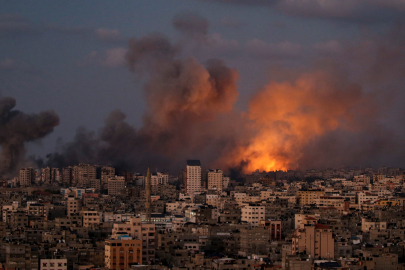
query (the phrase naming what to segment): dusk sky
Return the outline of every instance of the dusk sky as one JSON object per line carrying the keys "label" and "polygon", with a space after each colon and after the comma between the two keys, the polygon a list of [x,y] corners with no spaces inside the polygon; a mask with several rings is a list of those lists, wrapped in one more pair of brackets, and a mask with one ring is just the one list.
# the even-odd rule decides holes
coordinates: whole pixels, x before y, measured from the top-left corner
{"label": "dusk sky", "polygon": [[[16,109],[28,114],[52,110],[60,117],[60,124],[45,138],[26,143],[28,154],[44,157],[47,153],[69,151],[78,147],[71,143],[79,127],[83,127],[100,141],[94,144],[104,149],[81,160],[75,155],[75,161],[85,162],[116,163],[114,157],[127,155],[125,151],[133,152],[122,167],[137,170],[143,168],[142,154],[153,151],[159,157],[148,157],[148,164],[174,168],[189,158],[201,159],[203,163],[218,166],[245,166],[245,171],[257,169],[269,170],[337,166],[400,166],[404,165],[405,99],[405,0],[206,0],[44,1],[0,1],[0,96],[16,98]],[[143,145],[146,139],[148,147],[129,147],[124,143],[118,151],[110,145],[113,141]],[[186,76],[169,76],[174,69]],[[168,139],[180,134],[185,137],[175,141]],[[112,128],[115,133],[110,137],[105,134]],[[69,164],[66,160],[51,165]],[[123,130],[124,138],[115,131]],[[174,94],[181,90],[182,96]]]}

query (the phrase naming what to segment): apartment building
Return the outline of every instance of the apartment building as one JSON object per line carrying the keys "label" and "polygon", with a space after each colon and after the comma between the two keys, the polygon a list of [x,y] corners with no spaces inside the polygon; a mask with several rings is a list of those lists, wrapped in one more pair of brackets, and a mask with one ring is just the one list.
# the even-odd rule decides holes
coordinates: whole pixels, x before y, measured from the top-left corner
{"label": "apartment building", "polygon": [[110,239],[105,241],[105,268],[113,270],[120,270],[127,269],[131,268],[130,264],[142,264],[142,240],[138,239],[132,239],[132,237],[124,236],[115,239]]}
{"label": "apartment building", "polygon": [[222,192],[223,188],[223,171],[221,170],[215,169],[217,170],[209,170],[205,173],[207,173],[207,189],[209,190],[213,190],[217,191]]}
{"label": "apartment building", "polygon": [[70,196],[67,199],[66,204],[67,202],[67,216],[70,216],[75,213],[79,213],[80,212],[82,208],[82,204],[81,200],[74,198],[76,197]]}
{"label": "apartment building", "polygon": [[194,194],[194,192],[198,192],[201,191],[201,164],[199,160],[187,160],[186,174],[185,185],[185,189],[186,193],[190,194]]}
{"label": "apartment building", "polygon": [[21,168],[19,174],[19,182],[21,187],[27,187],[34,183],[35,179],[35,172],[34,168]]}
{"label": "apartment building", "polygon": [[308,255],[315,258],[330,259],[334,259],[334,250],[335,246],[331,228],[329,226],[322,224],[316,224],[314,225],[307,225],[302,229],[297,229],[292,239],[292,253],[293,255],[304,252]]}
{"label": "apartment building", "polygon": [[241,221],[243,221],[247,222],[253,226],[259,226],[260,222],[261,221],[265,219],[265,207],[261,205],[253,204],[248,204],[250,205],[243,206],[241,209]]}
{"label": "apartment building", "polygon": [[98,211],[90,210],[83,210],[80,212],[83,219],[83,227],[91,227],[99,225],[101,221],[100,215],[99,215]]}
{"label": "apartment building", "polygon": [[117,239],[123,235],[128,235],[134,239],[142,240],[142,260],[144,263],[154,261],[155,257],[155,239],[156,235],[155,231],[155,224],[150,224],[142,223],[141,218],[139,217],[132,217],[129,222],[119,223],[114,223],[112,231],[112,238]]}
{"label": "apartment building", "polygon": [[117,195],[121,194],[121,193],[125,188],[125,180],[124,176],[115,176],[108,179],[108,195],[116,196]]}
{"label": "apartment building", "polygon": [[78,165],[73,167],[73,179],[72,184],[75,185],[82,187],[86,187],[87,183],[87,180],[92,179],[96,179],[97,173],[97,166],[89,164],[80,164]]}
{"label": "apartment building", "polygon": [[115,168],[110,166],[103,166],[101,169],[101,184],[103,187],[107,187],[108,181],[110,178],[115,176]]}
{"label": "apartment building", "polygon": [[151,186],[157,186],[164,185],[168,185],[169,179],[169,174],[165,173],[158,172],[156,173],[152,173],[151,178]]}
{"label": "apartment building", "polygon": [[37,216],[49,217],[48,216],[48,207],[47,205],[34,203],[35,204],[28,204],[28,215]]}
{"label": "apartment building", "polygon": [[67,270],[67,259],[65,258],[56,258],[54,259],[41,259],[40,262],[40,270]]}
{"label": "apartment building", "polygon": [[278,221],[272,220],[264,220],[260,221],[260,227],[263,227],[269,230],[270,234],[270,240],[277,241],[281,240],[282,232],[282,223],[279,219]]}
{"label": "apartment building", "polygon": [[321,190],[301,190],[297,192],[297,195],[299,202],[300,205],[306,205],[315,204],[317,199],[321,198],[319,197],[325,195],[325,191]]}

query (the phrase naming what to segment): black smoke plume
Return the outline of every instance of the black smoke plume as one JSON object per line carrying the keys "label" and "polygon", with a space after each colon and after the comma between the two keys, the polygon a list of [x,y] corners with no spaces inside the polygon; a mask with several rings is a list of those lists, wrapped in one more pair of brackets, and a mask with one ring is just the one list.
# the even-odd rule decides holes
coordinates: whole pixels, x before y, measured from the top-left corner
{"label": "black smoke plume", "polygon": [[0,144],[1,148],[0,157],[0,177],[13,176],[24,161],[25,153],[25,148],[24,143],[40,139],[52,132],[55,126],[59,125],[59,118],[54,111],[44,111],[37,114],[27,114],[13,109],[16,104],[16,99],[9,97],[0,98]]}

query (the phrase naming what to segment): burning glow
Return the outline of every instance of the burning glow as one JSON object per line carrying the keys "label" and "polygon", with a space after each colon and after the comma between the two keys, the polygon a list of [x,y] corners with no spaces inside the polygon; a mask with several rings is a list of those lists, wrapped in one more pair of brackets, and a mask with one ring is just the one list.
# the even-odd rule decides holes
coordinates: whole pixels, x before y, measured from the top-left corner
{"label": "burning glow", "polygon": [[303,148],[313,139],[335,129],[349,126],[353,118],[353,110],[362,99],[363,94],[359,86],[346,84],[342,79],[322,71],[317,71],[309,74],[304,74],[298,78],[294,84],[287,82],[278,83],[274,82],[269,83],[264,89],[255,96],[249,104],[249,110],[247,115],[255,132],[255,134],[246,145],[237,149],[232,155],[232,163],[235,167],[241,160],[247,163],[243,170],[247,173],[257,169],[267,171],[293,169],[298,167],[300,159],[303,158]]}

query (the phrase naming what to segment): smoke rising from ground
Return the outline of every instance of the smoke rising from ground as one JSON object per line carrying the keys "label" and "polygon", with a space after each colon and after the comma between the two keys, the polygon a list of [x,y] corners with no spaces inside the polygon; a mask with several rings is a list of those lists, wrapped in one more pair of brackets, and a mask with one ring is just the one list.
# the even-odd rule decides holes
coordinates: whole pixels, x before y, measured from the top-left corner
{"label": "smoke rising from ground", "polygon": [[204,65],[200,63],[194,58],[184,58],[179,57],[180,49],[179,45],[174,45],[163,35],[153,34],[129,41],[129,49],[126,57],[129,69],[137,75],[146,77],[147,81],[144,86],[144,91],[148,109],[144,114],[142,127],[137,130],[126,122],[126,115],[118,110],[112,112],[105,120],[105,125],[97,134],[80,129],[73,142],[62,146],[62,153],[55,153],[48,156],[48,165],[57,166],[73,165],[80,162],[105,163],[112,164],[121,169],[145,168],[147,166],[173,167],[179,170],[186,159],[196,157],[208,162],[216,159],[218,154],[233,146],[232,124],[223,120],[232,117],[232,109],[238,95],[236,83],[239,75],[236,71],[227,67],[221,60],[215,59],[208,60]]}
{"label": "smoke rising from ground", "polygon": [[[165,35],[153,34],[130,40],[126,60],[129,70],[146,81],[143,88],[147,109],[143,116],[143,125],[137,129],[126,121],[126,115],[118,110],[112,112],[105,120],[104,126],[97,132],[80,129],[72,142],[62,145],[61,150],[48,156],[47,165],[60,167],[84,162],[113,165],[120,169],[142,171],[148,166],[177,170],[183,168],[186,159],[201,159],[204,166],[226,168],[233,167],[248,172],[258,169],[270,170],[358,165],[387,165],[400,166],[405,157],[401,150],[404,145],[400,135],[404,128],[397,126],[404,121],[402,103],[405,98],[403,91],[405,85],[402,71],[405,65],[404,36],[404,26],[399,26],[386,37],[374,37],[337,45],[330,55],[300,73],[290,72],[296,76],[288,76],[281,80],[273,78],[253,97],[246,112],[239,112],[233,107],[238,96],[237,87],[238,73],[219,59],[211,59],[202,63],[193,57],[182,57],[182,44],[172,43]],[[173,20],[174,26],[187,36],[200,37],[206,35],[208,26],[203,19],[181,15]],[[324,58],[324,51],[315,56],[317,60]]]}
{"label": "smoke rising from ground", "polygon": [[17,110],[13,110],[16,104],[16,99],[9,97],[2,97],[0,100],[0,144],[1,148],[0,157],[0,177],[9,176],[13,175],[19,168],[24,161],[25,153],[24,143],[40,139],[44,137],[53,131],[53,128],[59,124],[59,117],[52,111],[45,111],[38,114],[26,114]]}

